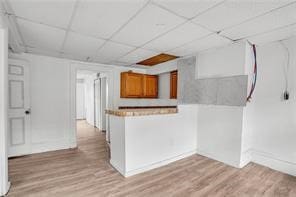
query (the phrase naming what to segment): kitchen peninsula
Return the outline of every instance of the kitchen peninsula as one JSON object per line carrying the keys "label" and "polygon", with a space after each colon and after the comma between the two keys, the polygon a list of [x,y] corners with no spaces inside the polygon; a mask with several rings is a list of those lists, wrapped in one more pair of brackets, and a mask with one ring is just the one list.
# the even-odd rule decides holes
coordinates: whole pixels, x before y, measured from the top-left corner
{"label": "kitchen peninsula", "polygon": [[191,137],[196,135],[196,125],[197,116],[195,106],[184,106],[186,105],[172,108],[144,108],[130,109],[106,110],[106,112],[109,116],[110,130],[110,145],[111,157],[110,162],[112,166],[120,172],[123,176],[127,177],[136,174],[158,167],[165,165],[169,163],[196,153],[196,139]]}

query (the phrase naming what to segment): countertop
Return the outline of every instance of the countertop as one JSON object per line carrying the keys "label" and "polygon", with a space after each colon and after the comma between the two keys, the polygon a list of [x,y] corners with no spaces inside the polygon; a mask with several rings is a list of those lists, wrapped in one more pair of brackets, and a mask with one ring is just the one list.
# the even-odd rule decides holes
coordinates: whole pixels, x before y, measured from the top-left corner
{"label": "countertop", "polygon": [[138,108],[134,109],[127,109],[109,110],[105,110],[105,113],[108,114],[118,116],[139,116],[154,115],[169,114],[173,114],[178,113],[178,109],[176,108]]}

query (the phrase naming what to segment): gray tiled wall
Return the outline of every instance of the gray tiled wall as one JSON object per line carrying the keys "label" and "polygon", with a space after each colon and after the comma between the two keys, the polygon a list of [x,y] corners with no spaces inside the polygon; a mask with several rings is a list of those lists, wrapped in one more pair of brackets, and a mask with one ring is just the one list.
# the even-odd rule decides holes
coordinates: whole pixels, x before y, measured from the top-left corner
{"label": "gray tiled wall", "polygon": [[216,78],[199,79],[195,79],[195,72],[196,57],[191,57],[186,59],[182,59],[178,61],[178,104],[210,104],[217,105],[240,106],[246,106],[247,89],[248,75],[242,75],[226,77]]}

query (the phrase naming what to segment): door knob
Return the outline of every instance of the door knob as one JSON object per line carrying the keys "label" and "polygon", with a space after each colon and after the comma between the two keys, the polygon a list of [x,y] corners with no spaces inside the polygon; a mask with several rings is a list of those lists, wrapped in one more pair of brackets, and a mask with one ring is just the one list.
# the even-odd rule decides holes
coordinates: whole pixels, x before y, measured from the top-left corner
{"label": "door knob", "polygon": [[25,114],[28,115],[31,113],[30,109],[29,109],[25,111]]}

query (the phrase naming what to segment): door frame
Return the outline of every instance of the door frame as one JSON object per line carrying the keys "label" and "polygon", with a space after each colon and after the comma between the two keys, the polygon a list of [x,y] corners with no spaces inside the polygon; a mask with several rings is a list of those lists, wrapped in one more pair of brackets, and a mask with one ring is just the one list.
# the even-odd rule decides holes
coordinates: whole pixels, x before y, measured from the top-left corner
{"label": "door frame", "polygon": [[[100,129],[101,123],[101,114],[102,116],[101,111],[101,78],[99,77],[94,80],[94,126],[99,129]],[[97,91],[97,87],[96,85],[97,81],[99,84],[99,92]],[[99,98],[99,105],[97,102],[98,97],[97,99],[98,96]],[[98,111],[98,104],[100,110]]]}
{"label": "door frame", "polygon": [[5,195],[8,191],[10,187],[10,183],[8,180],[8,149],[7,145],[8,139],[7,131],[8,127],[8,121],[7,123],[8,117],[8,29],[6,28],[0,28],[0,39],[2,43],[3,41],[3,45],[0,45],[0,196]]}
{"label": "door frame", "polygon": [[[108,109],[108,90],[107,77],[105,75],[100,78],[100,86],[101,84],[100,90],[101,88],[100,95],[100,115],[101,113],[100,117],[101,127],[100,129],[103,131],[106,131],[107,129],[106,127],[107,123],[105,123],[105,128],[103,128],[103,117],[105,116],[105,121],[107,121],[106,113],[105,115],[104,113],[104,108],[107,109]],[[105,96],[105,105],[103,109],[103,100]],[[105,79],[105,83],[103,86],[103,82]],[[105,92],[103,91],[104,89],[105,91]],[[105,84],[105,88],[104,86]]]}
{"label": "door frame", "polygon": [[70,135],[69,142],[70,148],[74,148],[77,147],[77,136],[76,115],[76,81],[77,71],[80,70],[86,70],[93,71],[97,73],[102,73],[106,74],[107,81],[108,87],[108,108],[112,109],[114,105],[113,86],[114,88],[114,70],[113,66],[104,65],[95,63],[91,63],[73,62],[74,63],[70,63],[70,114],[70,118],[69,123],[70,127],[69,132],[69,137]]}

